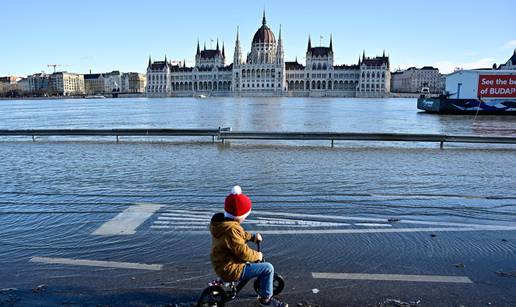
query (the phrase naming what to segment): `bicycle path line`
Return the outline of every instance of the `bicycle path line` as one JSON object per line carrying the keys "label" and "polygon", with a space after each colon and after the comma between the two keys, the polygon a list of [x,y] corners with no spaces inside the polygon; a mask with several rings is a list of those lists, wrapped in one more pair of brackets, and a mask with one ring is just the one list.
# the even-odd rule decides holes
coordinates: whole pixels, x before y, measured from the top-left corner
{"label": "bicycle path line", "polygon": [[158,271],[162,269],[162,264],[146,264],[138,263],[122,262],[106,261],[90,260],[78,259],[60,258],[38,257],[31,257],[30,262],[38,263],[51,264],[57,264],[70,265],[81,266],[102,267],[109,268],[130,269],[147,270]]}
{"label": "bicycle path line", "polygon": [[[258,216],[253,219],[249,219],[244,222],[247,224],[276,224],[280,225],[287,224],[298,225],[321,226],[351,226],[347,223],[337,222],[330,222],[316,221],[287,218],[272,218],[260,217]],[[169,212],[170,213],[161,213],[157,220],[162,221],[168,220],[173,221],[194,222],[200,221],[204,221],[209,224],[211,217],[195,215],[182,214],[178,213],[173,215]],[[390,224],[384,224],[385,226],[390,227]],[[259,215],[259,212],[256,213]]]}
{"label": "bicycle path line", "polygon": [[357,280],[380,281],[393,281],[416,282],[450,283],[459,283],[470,284],[474,283],[467,277],[463,276],[451,276],[429,275],[413,275],[391,274],[377,274],[355,273],[319,273],[313,272],[311,276],[315,279],[327,279],[350,280]]}
{"label": "bicycle path line", "polygon": [[93,232],[92,235],[100,235],[104,236],[115,235],[131,235],[136,232],[136,228],[146,221],[149,218],[164,205],[156,204],[137,204],[132,206],[131,206],[104,224]]}
{"label": "bicycle path line", "polygon": [[[303,214],[280,212],[254,211],[252,213],[257,219],[264,218],[267,216],[274,216],[278,218],[285,217],[310,218],[326,219],[341,220],[351,220],[368,222],[388,222],[388,218],[380,218],[358,217],[354,217],[336,216],[328,217],[320,215],[307,214]],[[169,209],[160,214],[164,217],[177,217],[181,216],[190,217],[206,217],[210,219],[217,212],[207,213],[206,211],[200,212],[202,211],[175,209]]]}
{"label": "bicycle path line", "polygon": [[[287,219],[279,219],[265,220],[259,219],[257,220],[246,220],[245,224],[267,225],[274,226],[290,226],[321,227],[330,227],[351,226],[347,223],[332,223],[316,221],[301,220]],[[153,224],[175,224],[194,225],[200,223],[204,225],[210,225],[210,219],[187,218],[175,217],[165,217],[160,216]],[[381,224],[381,226],[391,227],[391,224]]]}
{"label": "bicycle path line", "polygon": [[[254,212],[257,216],[261,215],[272,216],[284,216],[302,218],[304,217],[309,218],[323,218],[328,220],[359,221],[392,223],[386,218],[355,217],[343,216],[325,216],[310,214],[285,213],[262,211],[256,211]],[[498,226],[494,225],[472,224],[464,223],[448,222],[426,221],[406,219],[400,219],[399,221],[391,222],[394,224],[418,224],[423,225],[446,226],[469,227],[467,228],[477,227],[479,228],[490,227],[492,228],[499,227],[501,231],[508,227],[514,227],[512,226]]]}
{"label": "bicycle path line", "polygon": [[195,218],[176,216],[173,217],[169,216],[160,216],[159,215],[158,220],[170,220],[175,221],[173,220],[182,221],[198,221],[210,223],[210,219],[202,218]]}
{"label": "bicycle path line", "polygon": [[[448,226],[456,228],[462,227],[467,228],[473,228],[484,229],[488,226],[488,230],[506,230],[509,228],[514,228],[514,226],[503,226],[484,224],[475,224],[452,222],[426,221],[419,220],[403,219],[396,221],[390,222],[388,218],[359,217],[341,216],[325,216],[325,220],[342,221],[354,221],[378,223],[386,223],[386,228],[393,224],[410,224],[417,225],[440,226]],[[271,217],[285,217],[306,218],[316,218],[318,219],[323,218],[321,215],[285,212],[257,211],[253,211],[257,219],[262,218],[266,216]],[[212,213],[206,211],[202,212],[201,211],[178,209],[168,209],[165,214],[171,215],[192,214],[204,214],[208,215]]]}
{"label": "bicycle path line", "polygon": [[[413,233],[436,232],[458,232],[493,231],[516,231],[516,227],[487,226],[482,228],[478,227],[439,227],[417,228],[393,228],[353,229],[311,229],[281,230],[259,230],[260,234],[277,235],[302,235],[309,234],[307,235],[322,234],[368,234],[379,233],[377,234],[386,233]],[[200,235],[209,234],[209,231],[199,231],[193,230],[191,231],[182,231],[183,234]],[[161,229],[174,228],[170,226],[162,226]]]}

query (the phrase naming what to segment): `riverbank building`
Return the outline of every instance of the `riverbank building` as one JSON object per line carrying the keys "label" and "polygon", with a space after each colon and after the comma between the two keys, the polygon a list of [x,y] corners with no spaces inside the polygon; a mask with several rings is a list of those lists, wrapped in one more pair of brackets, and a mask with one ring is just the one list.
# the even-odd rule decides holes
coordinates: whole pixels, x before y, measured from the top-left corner
{"label": "riverbank building", "polygon": [[313,47],[310,36],[308,39],[305,65],[296,61],[286,61],[281,26],[277,38],[267,24],[265,11],[262,18],[262,24],[253,37],[250,52],[244,56],[241,46],[239,29],[237,30],[232,64],[227,64],[225,46],[217,41],[216,49],[207,49],[205,43],[202,49],[198,40],[194,67],[187,67],[186,62],[174,64],[166,58],[162,61],[154,61],[149,57],[147,69],[147,79],[146,94],[150,97],[243,96],[262,96],[335,97],[385,97],[389,95],[391,78],[389,57],[385,55],[373,57],[366,57],[365,50],[355,65],[336,65],[333,47],[333,37],[330,38],[329,46]]}

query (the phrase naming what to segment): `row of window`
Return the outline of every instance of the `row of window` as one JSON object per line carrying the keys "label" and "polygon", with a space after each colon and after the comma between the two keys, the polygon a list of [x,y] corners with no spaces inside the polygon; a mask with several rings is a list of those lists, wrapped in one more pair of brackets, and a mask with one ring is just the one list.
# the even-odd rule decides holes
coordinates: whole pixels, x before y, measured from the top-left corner
{"label": "row of window", "polygon": [[326,82],[327,81],[311,81],[313,82],[307,81],[306,83],[303,81],[289,81],[288,84],[288,89],[291,90],[345,90],[350,91],[355,89],[359,81],[352,82],[334,81],[335,82],[330,81]]}
{"label": "row of window", "polygon": [[361,88],[364,89],[364,88],[367,89],[372,89],[377,88],[375,89],[383,88],[384,86],[383,82],[381,85],[377,83],[378,84],[361,84]]}
{"label": "row of window", "polygon": [[[173,81],[180,80],[178,81],[185,80],[215,80],[226,79],[230,76],[228,75],[221,75],[223,74],[215,75],[204,75],[206,74],[198,75],[193,75],[189,74],[191,75],[172,75],[171,78]],[[164,81],[166,80],[166,76],[162,74],[157,74],[159,75],[149,75],[149,79],[148,80],[149,82],[156,81]]]}
{"label": "row of window", "polygon": [[[246,84],[242,84],[242,88],[274,88],[274,84],[272,83],[261,83],[256,84],[252,83],[248,83]],[[278,84],[278,87],[281,87],[281,84]]]}
{"label": "row of window", "polygon": [[385,78],[385,73],[384,71],[380,72],[379,71],[375,72],[374,71],[372,72],[362,72],[362,78]]}

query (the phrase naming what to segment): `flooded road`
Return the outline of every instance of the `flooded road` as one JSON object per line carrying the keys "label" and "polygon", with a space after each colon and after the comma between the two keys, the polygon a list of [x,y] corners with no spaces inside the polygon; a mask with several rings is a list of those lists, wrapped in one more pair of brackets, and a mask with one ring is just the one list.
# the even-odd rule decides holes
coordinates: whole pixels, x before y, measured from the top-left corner
{"label": "flooded road", "polygon": [[[287,286],[282,297],[291,304],[310,303],[325,306],[376,306],[390,298],[405,301],[421,300],[421,306],[516,306],[516,278],[495,273],[516,271],[516,166],[514,146],[452,145],[440,150],[437,144],[388,144],[337,142],[335,149],[320,143],[274,142],[234,142],[224,145],[204,139],[127,139],[118,144],[108,139],[67,139],[39,138],[36,143],[20,138],[0,141],[0,226],[0,305],[157,305],[193,303],[207,283],[215,278],[209,260],[210,238],[207,228],[211,214],[222,210],[224,198],[232,185],[240,184],[253,201],[253,212],[243,227],[264,234],[265,256],[286,279]],[[500,135],[516,135],[516,117],[451,117],[417,113],[414,100],[367,100],[243,99],[235,103],[231,99],[195,100],[191,99],[121,100],[0,101],[0,129],[61,128],[123,128],[127,127],[208,128],[231,126],[234,130],[441,133]],[[254,306],[255,300],[249,285],[232,306]]]}

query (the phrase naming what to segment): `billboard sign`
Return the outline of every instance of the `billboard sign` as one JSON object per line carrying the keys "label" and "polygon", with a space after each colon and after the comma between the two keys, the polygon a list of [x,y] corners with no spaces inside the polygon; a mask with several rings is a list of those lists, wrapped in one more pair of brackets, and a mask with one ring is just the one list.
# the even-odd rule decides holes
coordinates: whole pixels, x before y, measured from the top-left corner
{"label": "billboard sign", "polygon": [[516,98],[516,75],[479,75],[478,94],[479,97],[497,98]]}

